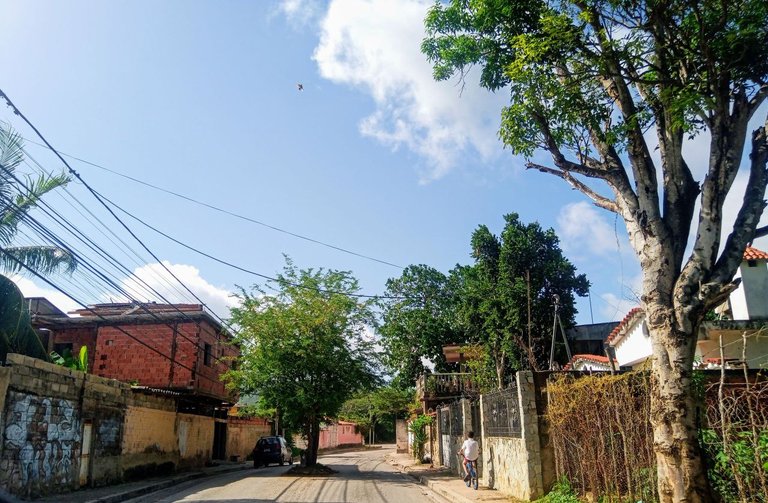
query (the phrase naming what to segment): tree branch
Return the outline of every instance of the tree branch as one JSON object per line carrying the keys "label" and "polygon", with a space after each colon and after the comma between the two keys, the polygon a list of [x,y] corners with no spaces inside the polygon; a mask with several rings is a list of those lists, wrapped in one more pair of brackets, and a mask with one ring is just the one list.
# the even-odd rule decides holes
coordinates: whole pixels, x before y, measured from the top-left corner
{"label": "tree branch", "polygon": [[723,283],[730,281],[743,258],[743,251],[755,235],[755,231],[766,205],[765,197],[766,185],[768,185],[768,172],[766,168],[768,161],[768,117],[765,124],[752,133],[752,150],[750,154],[750,174],[745,193],[743,202],[732,231],[727,240],[723,251],[715,266],[711,276],[712,281]]}
{"label": "tree branch", "polygon": [[568,183],[576,190],[578,190],[590,198],[599,207],[618,214],[619,208],[615,201],[600,195],[592,189],[572,176],[569,171],[563,170],[563,171],[551,168],[535,163],[530,162],[525,164],[527,169],[535,169],[541,172],[556,176],[564,180]]}

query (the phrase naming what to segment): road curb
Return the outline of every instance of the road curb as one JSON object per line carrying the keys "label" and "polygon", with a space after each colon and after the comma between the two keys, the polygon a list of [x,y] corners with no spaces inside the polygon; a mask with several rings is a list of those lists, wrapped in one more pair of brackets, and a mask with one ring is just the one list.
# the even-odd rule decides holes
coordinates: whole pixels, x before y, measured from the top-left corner
{"label": "road curb", "polygon": [[84,501],[83,503],[119,503],[134,498],[162,490],[188,481],[205,478],[248,469],[249,465],[233,467],[229,469],[224,469],[213,472],[192,472],[169,479],[159,481],[153,484],[128,490],[107,496]]}

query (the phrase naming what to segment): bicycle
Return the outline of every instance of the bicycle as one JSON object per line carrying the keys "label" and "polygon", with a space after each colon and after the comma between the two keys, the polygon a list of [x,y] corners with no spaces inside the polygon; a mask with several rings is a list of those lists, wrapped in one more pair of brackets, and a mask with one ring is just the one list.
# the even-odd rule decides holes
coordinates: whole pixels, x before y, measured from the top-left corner
{"label": "bicycle", "polygon": [[[473,486],[474,491],[478,489],[477,461],[478,460],[467,460],[467,470],[469,478],[464,477],[464,481],[467,487]],[[459,454],[459,459],[463,462],[465,458]]]}

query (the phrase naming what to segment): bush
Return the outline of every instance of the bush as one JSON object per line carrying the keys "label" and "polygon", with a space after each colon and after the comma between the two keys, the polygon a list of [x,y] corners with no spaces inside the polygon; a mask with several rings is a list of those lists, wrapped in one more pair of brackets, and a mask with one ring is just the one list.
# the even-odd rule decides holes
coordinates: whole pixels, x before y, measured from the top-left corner
{"label": "bush", "polygon": [[575,493],[570,483],[567,479],[563,478],[556,482],[551,491],[545,496],[535,501],[534,503],[582,503]]}

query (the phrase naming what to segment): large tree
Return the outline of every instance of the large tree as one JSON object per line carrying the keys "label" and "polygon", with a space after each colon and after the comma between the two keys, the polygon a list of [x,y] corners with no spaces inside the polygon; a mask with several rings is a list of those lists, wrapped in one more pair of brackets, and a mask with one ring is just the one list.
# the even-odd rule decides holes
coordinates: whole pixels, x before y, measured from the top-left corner
{"label": "large tree", "polygon": [[453,272],[447,275],[428,265],[412,265],[405,268],[400,278],[392,278],[387,281],[385,298],[382,307],[382,323],[379,329],[385,351],[385,363],[394,375],[396,384],[403,388],[412,387],[417,377],[425,371],[424,360],[429,360],[438,371],[447,371],[451,369],[442,352],[443,345],[465,342],[465,336],[458,326],[458,293],[461,287],[461,276]]}
{"label": "large tree", "polygon": [[[30,269],[42,274],[49,274],[59,270],[72,272],[77,263],[68,251],[56,246],[13,246],[19,227],[44,194],[67,183],[69,179],[64,175],[25,177],[17,173],[17,168],[24,160],[22,139],[9,127],[3,125],[0,129],[0,267],[8,273],[23,273]],[[8,352],[15,352],[43,359],[48,359],[47,352],[31,326],[28,310],[22,293],[11,279],[4,275],[0,275],[0,361],[4,361]]]}
{"label": "large tree", "polygon": [[496,387],[504,387],[507,371],[526,367],[538,370],[547,369],[555,315],[555,299],[557,299],[558,311],[563,326],[572,326],[576,312],[575,295],[583,296],[588,293],[589,284],[585,276],[576,274],[576,269],[563,255],[558,238],[553,229],[544,230],[537,222],[523,224],[516,213],[505,215],[505,227],[497,237],[484,225],[478,226],[471,238],[472,254],[476,264],[464,268],[464,278],[460,307],[462,325],[472,342],[482,346],[495,367]]}
{"label": "large tree", "polygon": [[329,270],[299,270],[289,260],[282,273],[267,285],[277,293],[269,294],[259,286],[254,286],[252,292],[241,291],[239,306],[231,310],[231,321],[241,329],[235,338],[241,353],[239,365],[224,376],[230,387],[244,393],[258,393],[263,407],[276,409],[287,427],[299,429],[307,439],[306,465],[316,465],[321,422],[336,417],[342,405],[353,393],[375,383],[374,351],[367,327],[374,321],[370,301],[361,301],[353,295],[358,291],[358,283],[348,272]]}
{"label": "large tree", "polygon": [[[446,79],[458,72],[462,77],[471,65],[481,65],[481,85],[492,90],[508,89],[511,103],[502,110],[501,140],[514,151],[530,158],[538,149],[550,153],[551,163],[528,162],[528,167],[561,179],[593,200],[597,206],[622,216],[643,271],[641,298],[652,342],[652,420],[661,501],[707,501],[711,499],[697,441],[691,375],[697,329],[707,311],[722,302],[737,285],[733,280],[745,248],[752,239],[765,206],[768,148],[765,123],[751,132],[746,188],[734,226],[724,230],[723,207],[743,159],[750,121],[768,94],[768,3],[763,0],[552,1],[542,0],[452,0],[434,5],[426,17],[428,35],[421,48],[434,64],[436,79]],[[684,143],[706,131],[709,137],[707,165],[690,166],[683,154]]]}

